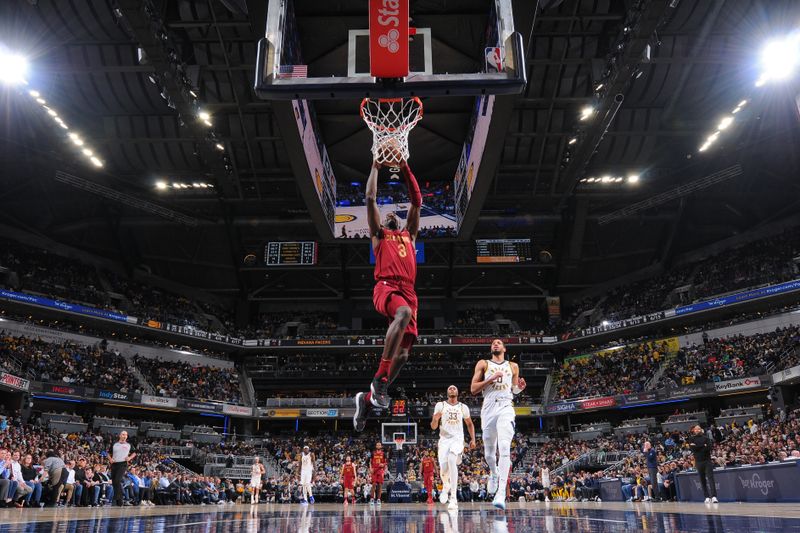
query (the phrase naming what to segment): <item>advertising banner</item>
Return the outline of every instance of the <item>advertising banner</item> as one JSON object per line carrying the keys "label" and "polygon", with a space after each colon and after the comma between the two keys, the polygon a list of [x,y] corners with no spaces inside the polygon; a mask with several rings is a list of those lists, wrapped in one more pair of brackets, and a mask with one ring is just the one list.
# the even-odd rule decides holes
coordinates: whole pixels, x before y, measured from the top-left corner
{"label": "advertising banner", "polygon": [[55,384],[43,384],[43,392],[52,394],[56,394],[72,396],[77,396],[81,397],[85,396],[85,388],[78,386]]}
{"label": "advertising banner", "polygon": [[6,386],[17,390],[28,391],[30,388],[30,381],[13,375],[3,371],[0,375],[0,383]]}
{"label": "advertising banner", "polygon": [[298,418],[302,415],[300,409],[271,409],[266,411],[266,416],[272,418]]}
{"label": "advertising banner", "polygon": [[578,404],[574,402],[561,402],[563,403],[551,404],[546,406],[546,413],[566,413],[574,411],[578,409]]}
{"label": "advertising banner", "polygon": [[318,409],[306,409],[306,416],[314,418],[336,418],[338,415],[338,409],[316,408]]}
{"label": "advertising banner", "polygon": [[601,398],[594,398],[580,401],[582,410],[585,410],[610,407],[616,406],[617,402],[615,397],[603,397]]}
{"label": "advertising banner", "polygon": [[707,388],[702,384],[688,386],[665,390],[666,397],[669,399],[683,398],[688,397],[701,396],[707,392]]}
{"label": "advertising banner", "polygon": [[745,378],[742,378],[731,380],[716,382],[714,384],[715,392],[726,392],[761,387],[762,383],[760,377],[749,377]]}
{"label": "advertising banner", "polygon": [[245,406],[236,405],[228,404],[222,404],[222,411],[224,414],[244,416],[253,416],[253,408]]}
{"label": "advertising banner", "polygon": [[176,408],[178,404],[178,400],[175,398],[169,398],[144,394],[143,394],[140,402],[144,405],[148,405],[162,407]]}
{"label": "advertising banner", "polygon": [[111,400],[126,401],[131,401],[132,397],[130,394],[113,391],[101,390],[96,390],[96,397],[98,398]]}
{"label": "advertising banner", "polygon": [[179,406],[188,409],[204,411],[222,412],[222,404],[193,400],[179,400]]}
{"label": "advertising banner", "polygon": [[800,364],[799,366],[795,366],[773,374],[772,379],[774,384],[778,384],[800,377]]}
{"label": "advertising banner", "polygon": [[23,293],[0,289],[0,297],[5,299],[22,303],[32,304],[95,317],[124,322],[128,321],[127,315],[110,311],[52,299],[42,297]]}
{"label": "advertising banner", "polygon": [[742,292],[717,298],[711,299],[684,306],[678,307],[674,310],[676,315],[681,315],[724,306],[759,298],[800,290],[800,279],[787,282]]}
{"label": "advertising banner", "polygon": [[656,400],[658,396],[656,392],[643,392],[645,393],[632,394],[626,395],[622,397],[622,403],[627,405],[652,402]]}
{"label": "advertising banner", "polygon": [[[796,461],[735,468],[715,469],[714,473],[717,496],[721,502],[731,501],[752,502],[800,502],[800,486],[797,482],[800,472]],[[705,500],[697,471],[688,473],[681,473],[676,476],[679,500],[700,502]]]}

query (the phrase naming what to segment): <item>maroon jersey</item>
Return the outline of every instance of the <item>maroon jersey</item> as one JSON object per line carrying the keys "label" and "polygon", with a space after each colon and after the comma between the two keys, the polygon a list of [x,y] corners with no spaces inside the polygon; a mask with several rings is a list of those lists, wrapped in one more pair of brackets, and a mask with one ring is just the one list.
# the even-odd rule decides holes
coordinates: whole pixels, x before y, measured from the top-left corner
{"label": "maroon jersey", "polygon": [[375,280],[393,280],[406,282],[413,285],[416,277],[416,258],[414,245],[410,233],[406,230],[392,230],[382,227],[378,235],[379,241],[374,253],[376,260],[374,275]]}

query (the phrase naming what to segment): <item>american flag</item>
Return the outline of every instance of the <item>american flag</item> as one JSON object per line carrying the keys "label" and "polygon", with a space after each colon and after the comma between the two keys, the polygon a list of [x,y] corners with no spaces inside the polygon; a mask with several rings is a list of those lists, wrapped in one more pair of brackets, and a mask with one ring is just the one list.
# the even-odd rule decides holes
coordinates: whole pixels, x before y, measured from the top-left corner
{"label": "american flag", "polygon": [[307,65],[280,65],[278,75],[277,73],[277,78],[281,79],[286,78],[307,78]]}

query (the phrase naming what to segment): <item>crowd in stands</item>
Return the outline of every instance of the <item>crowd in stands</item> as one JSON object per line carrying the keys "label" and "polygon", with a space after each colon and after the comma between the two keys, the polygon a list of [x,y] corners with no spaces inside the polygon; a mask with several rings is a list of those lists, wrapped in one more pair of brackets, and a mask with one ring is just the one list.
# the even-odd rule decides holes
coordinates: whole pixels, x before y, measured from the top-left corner
{"label": "crowd in stands", "polygon": [[17,362],[21,366],[8,369],[39,381],[80,385],[114,390],[126,393],[141,392],[141,387],[129,370],[123,357],[106,349],[104,342],[91,346],[68,341],[52,343],[23,336],[13,336],[0,331],[0,354],[7,367]]}
{"label": "crowd in stands", "polygon": [[690,346],[679,350],[677,355],[669,364],[662,377],[662,383],[673,386],[686,385],[698,382],[720,381],[742,377],[763,375],[776,366],[787,368],[797,363],[800,344],[800,326],[790,326],[766,333],[760,333],[748,336],[738,335],[724,338],[710,339],[706,338],[703,344]]}
{"label": "crowd in stands", "polygon": [[241,392],[239,376],[235,369],[201,365],[194,366],[187,363],[172,361],[166,361],[135,356],[132,361],[153,387],[158,396],[202,399],[221,401],[229,403],[241,403]]}
{"label": "crowd in stands", "polygon": [[[420,182],[420,190],[422,194],[424,207],[441,212],[455,212],[451,182],[441,181],[443,182]],[[405,186],[399,181],[379,182],[377,193],[377,201],[378,205],[397,204],[408,204],[409,200]],[[348,183],[337,183],[337,206],[366,206],[366,198],[364,186],[360,184],[355,185]]]}
{"label": "crowd in stands", "polygon": [[[648,314],[693,301],[761,285],[778,283],[797,278],[800,274],[800,269],[795,261],[800,255],[800,228],[792,228],[780,234],[719,252],[705,259],[675,266],[660,275],[614,288],[598,296],[587,298],[575,303],[567,312],[572,322],[588,310],[595,310],[593,324]],[[689,291],[672,294],[673,290],[686,285],[691,286]]]}
{"label": "crowd in stands", "polygon": [[574,357],[566,359],[561,368],[554,373],[555,399],[578,398],[605,395],[637,393],[643,391],[646,384],[658,368],[668,349],[666,343],[655,344],[642,343],[605,350],[593,355]]}

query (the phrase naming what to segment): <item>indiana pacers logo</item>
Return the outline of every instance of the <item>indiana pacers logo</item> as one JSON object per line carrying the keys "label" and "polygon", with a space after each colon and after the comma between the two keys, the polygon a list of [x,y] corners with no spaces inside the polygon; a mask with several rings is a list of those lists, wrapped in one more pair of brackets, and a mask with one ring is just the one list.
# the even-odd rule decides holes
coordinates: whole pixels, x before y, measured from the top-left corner
{"label": "indiana pacers logo", "polygon": [[340,223],[345,223],[354,221],[357,217],[355,215],[349,214],[339,214],[335,215],[335,223],[339,224]]}
{"label": "indiana pacers logo", "polygon": [[399,42],[399,37],[400,35],[398,29],[391,29],[385,35],[380,35],[378,41],[380,46],[387,49],[391,53],[397,53],[400,47]]}

